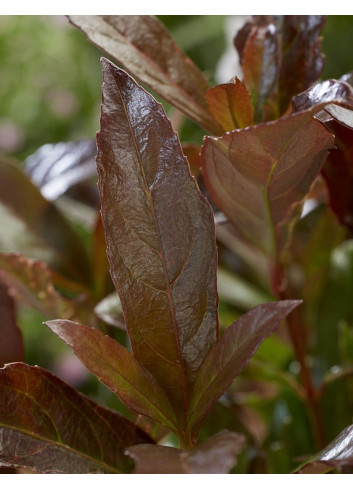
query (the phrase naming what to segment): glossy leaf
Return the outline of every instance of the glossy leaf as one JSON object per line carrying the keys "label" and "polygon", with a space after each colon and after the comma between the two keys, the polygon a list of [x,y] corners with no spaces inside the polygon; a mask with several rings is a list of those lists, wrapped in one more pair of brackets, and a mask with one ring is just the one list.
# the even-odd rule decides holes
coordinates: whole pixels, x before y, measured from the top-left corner
{"label": "glossy leaf", "polygon": [[353,466],[353,425],[351,425],[346,428],[324,449],[317,455],[303,466],[298,469],[296,473],[313,474],[323,474],[335,468],[341,467],[345,465]]}
{"label": "glossy leaf", "polygon": [[316,112],[322,109],[329,104],[353,104],[353,87],[346,82],[333,79],[330,79],[316,84],[307,90],[295,96],[292,100],[292,108],[295,113],[309,108],[316,108]]}
{"label": "glossy leaf", "polygon": [[124,449],[132,443],[152,443],[151,438],[117,413],[102,407],[80,394],[55,376],[39,367],[33,367],[20,363],[13,363],[0,370],[0,466],[25,467],[39,472],[54,473],[128,472],[132,469],[128,459],[124,454]]}
{"label": "glossy leaf", "polygon": [[302,202],[323,165],[328,150],[333,144],[333,138],[321,123],[313,119],[309,110],[300,113],[284,117],[276,121],[257,125],[246,129],[232,131],[219,138],[206,137],[201,155],[202,169],[205,182],[215,203],[228,217],[244,241],[260,249],[269,257],[279,257],[288,241],[293,223],[300,213]]}
{"label": "glossy leaf", "polygon": [[42,195],[50,201],[55,200],[73,186],[83,181],[89,180],[96,175],[95,154],[96,156],[96,145],[94,140],[82,140],[73,142],[63,142],[55,144],[46,144],[42,146],[33,154],[25,160],[25,171],[35,185],[40,188]]}
{"label": "glossy leaf", "polygon": [[188,415],[188,423],[190,427],[201,421],[207,414],[217,399],[225,392],[253,355],[262,341],[274,331],[282,320],[295,308],[299,305],[302,301],[279,301],[258,306],[242,316],[227,329],[219,341],[206,357],[202,365],[195,383],[194,391]]}
{"label": "glossy leaf", "polygon": [[324,25],[325,16],[305,15],[268,15],[266,16],[253,16],[238,33],[235,39],[235,44],[239,53],[244,73],[244,83],[253,95],[257,121],[273,119],[286,112],[290,104],[291,98],[311,86],[321,75],[324,65],[324,58],[321,52],[321,42],[320,33]]}
{"label": "glossy leaf", "polygon": [[353,233],[353,131],[333,120],[326,122],[327,126],[335,136],[335,148],[331,151],[323,168],[322,173],[325,179],[329,192],[329,197],[330,205],[340,221],[344,225]]}
{"label": "glossy leaf", "polygon": [[95,306],[94,311],[97,316],[102,320],[108,324],[115,327],[126,330],[126,327],[123,314],[121,303],[119,297],[115,291],[103,299]]}
{"label": "glossy leaf", "polygon": [[204,95],[209,85],[201,72],[191,60],[180,49],[162,23],[155,16],[123,15],[117,16],[69,16],[70,21],[77,27],[86,34],[89,40],[112,57],[134,76],[197,123],[212,133],[219,134],[220,128],[209,113]]}
{"label": "glossy leaf", "polygon": [[135,473],[142,474],[220,474],[229,473],[234,466],[238,455],[243,449],[245,440],[244,436],[230,431],[225,430],[207,439],[191,450],[181,450],[170,447],[156,446],[151,446],[143,444],[128,448],[125,453],[132,457],[136,464]]}
{"label": "glossy leaf", "polygon": [[23,361],[24,357],[24,349],[21,331],[17,324],[14,303],[12,298],[9,294],[8,288],[4,283],[2,279],[1,272],[0,274],[0,353],[0,366],[12,362]]}
{"label": "glossy leaf", "polygon": [[230,131],[234,129],[247,127],[253,124],[253,109],[250,95],[245,86],[236,76],[231,81],[211,88],[206,91],[206,97],[210,111],[221,126],[224,132]]}
{"label": "glossy leaf", "polygon": [[39,237],[42,242],[53,251],[55,256],[53,265],[56,269],[61,269],[71,277],[87,282],[89,275],[89,265],[85,249],[77,234],[53,204],[47,201],[41,194],[39,190],[20,169],[14,162],[2,157],[0,161],[0,200],[8,209],[25,223],[29,230]]}
{"label": "glossy leaf", "polygon": [[132,354],[115,340],[92,328],[66,320],[52,320],[45,323],[55,334],[74,350],[76,355],[92,373],[93,373],[130,408],[138,413],[149,417],[174,430],[176,429],[174,412],[165,394],[149,371],[140,365]]}
{"label": "glossy leaf", "polygon": [[98,151],[97,164],[103,217],[112,278],[120,297],[134,354],[140,363],[149,369],[167,394],[180,417],[179,422],[183,424],[191,389],[201,362],[218,338],[216,275],[217,257],[212,210],[192,178],[178,139],[162,107],[124,72],[103,58],[104,79],[101,130],[97,135]]}
{"label": "glossy leaf", "polygon": [[84,302],[84,297],[73,300],[68,299],[61,295],[55,288],[52,274],[48,267],[43,263],[30,259],[18,254],[0,254],[0,272],[8,285],[12,290],[14,296],[19,303],[27,305],[37,310],[46,318],[53,318],[60,317],[65,319],[88,320],[91,316],[87,302]]}

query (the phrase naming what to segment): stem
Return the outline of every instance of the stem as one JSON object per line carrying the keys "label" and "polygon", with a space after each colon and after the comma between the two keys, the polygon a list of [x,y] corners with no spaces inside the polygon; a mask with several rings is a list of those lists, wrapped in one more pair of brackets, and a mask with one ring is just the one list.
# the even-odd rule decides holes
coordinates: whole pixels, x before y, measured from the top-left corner
{"label": "stem", "polygon": [[180,444],[180,448],[185,450],[193,448],[195,444],[192,438],[191,431],[192,430],[186,430],[188,431],[179,433]]}
{"label": "stem", "polygon": [[[325,445],[325,439],[321,413],[320,406],[320,390],[316,390],[312,378],[311,371],[307,362],[307,354],[308,340],[307,329],[304,325],[300,306],[290,313],[286,318],[288,329],[297,360],[300,365],[300,377],[306,394],[305,398],[309,416],[311,418],[315,443],[318,450],[322,449]],[[281,266],[278,264],[272,277],[273,288],[278,298],[286,300],[294,298],[294,294],[291,293],[289,284]]]}

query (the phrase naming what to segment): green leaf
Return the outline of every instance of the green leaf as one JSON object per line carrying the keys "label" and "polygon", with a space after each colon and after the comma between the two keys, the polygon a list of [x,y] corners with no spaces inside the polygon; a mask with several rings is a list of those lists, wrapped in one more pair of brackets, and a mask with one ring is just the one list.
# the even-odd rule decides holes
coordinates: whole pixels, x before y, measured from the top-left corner
{"label": "green leaf", "polygon": [[231,81],[211,88],[206,91],[206,98],[210,111],[221,126],[224,132],[230,131],[234,129],[247,127],[253,124],[253,109],[250,95],[245,86],[236,76]]}
{"label": "green leaf", "polygon": [[103,220],[106,234],[107,250],[113,281],[119,294],[134,354],[140,363],[150,370],[171,401],[182,426],[185,420],[191,390],[201,362],[218,338],[216,277],[217,255],[212,210],[198,188],[181,149],[179,141],[162,107],[130,77],[107,60],[102,59],[104,78],[101,129],[97,136],[98,150],[97,163]]}
{"label": "green leaf", "polygon": [[52,374],[39,367],[33,367],[19,363],[13,363],[0,370],[0,466],[11,467],[23,467],[46,473],[86,473],[99,472],[118,473],[131,471],[131,465],[123,450],[132,443],[152,443],[151,438],[117,413],[102,407],[82,395]]}
{"label": "green leaf", "polygon": [[149,417],[176,431],[176,424],[174,412],[165,394],[149,371],[140,365],[132,354],[115,340],[92,328],[66,320],[52,320],[45,323],[55,334],[74,350],[76,355],[90,371],[94,374],[130,408],[138,413]]}
{"label": "green leaf", "polygon": [[219,134],[221,130],[209,112],[204,95],[209,86],[202,73],[191,60],[181,50],[162,23],[154,16],[123,15],[115,16],[94,16],[69,16],[70,22],[86,34],[89,40],[113,58],[134,76],[197,123],[212,133]]}
{"label": "green leaf", "polygon": [[136,464],[136,468],[135,473],[142,474],[219,474],[228,473],[234,466],[238,455],[244,447],[245,439],[243,435],[225,430],[212,436],[191,450],[180,450],[172,447],[152,446],[143,444],[128,448],[125,453],[132,457]]}
{"label": "green leaf", "polygon": [[273,260],[277,260],[288,242],[293,224],[298,217],[301,209],[302,202],[323,165],[328,150],[333,144],[333,138],[321,123],[313,119],[310,110],[281,118],[276,121],[257,125],[246,129],[232,131],[219,138],[206,137],[201,154],[202,168],[204,179],[213,200],[230,220],[243,240],[261,250]]}
{"label": "green leaf", "polygon": [[15,309],[13,299],[9,294],[8,288],[3,281],[3,278],[0,272],[0,354],[0,366],[11,362],[22,361],[24,358],[24,349],[21,331],[18,326],[16,320]]}
{"label": "green leaf", "polygon": [[219,341],[206,357],[201,367],[196,381],[188,415],[188,424],[190,428],[204,418],[218,398],[225,392],[253,355],[262,341],[273,332],[282,320],[295,308],[299,305],[302,301],[280,301],[265,304],[258,306],[242,316],[227,329]]}

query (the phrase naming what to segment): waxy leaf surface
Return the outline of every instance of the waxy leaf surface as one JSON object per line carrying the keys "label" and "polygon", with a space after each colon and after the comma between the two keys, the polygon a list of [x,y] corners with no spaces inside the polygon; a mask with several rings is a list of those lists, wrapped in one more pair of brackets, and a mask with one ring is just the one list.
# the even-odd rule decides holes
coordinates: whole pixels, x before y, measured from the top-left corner
{"label": "waxy leaf surface", "polygon": [[172,408],[165,394],[149,371],[140,365],[132,354],[115,340],[92,328],[66,320],[53,320],[45,323],[55,334],[74,350],[75,354],[89,370],[93,373],[130,408],[139,413],[149,417],[174,430],[175,430],[175,416]]}
{"label": "waxy leaf surface", "polygon": [[82,299],[74,300],[67,299],[55,290],[52,274],[48,267],[43,263],[25,257],[19,254],[0,254],[0,274],[8,285],[12,290],[14,296],[19,303],[27,305],[37,310],[46,318],[53,318],[60,317],[66,319],[88,321],[91,315],[89,309]]}
{"label": "waxy leaf surface", "polygon": [[236,76],[231,81],[211,88],[206,91],[206,97],[210,111],[221,126],[224,132],[230,131],[234,129],[247,127],[253,124],[253,109],[250,95],[245,86]]}
{"label": "waxy leaf surface", "polygon": [[25,160],[25,171],[35,185],[40,188],[42,195],[50,201],[55,200],[72,187],[83,181],[89,180],[96,175],[96,167],[95,163],[96,147],[94,140],[83,140],[72,142],[63,142],[55,144],[46,144],[42,146]]}
{"label": "waxy leaf surface", "polygon": [[97,164],[103,217],[112,278],[120,297],[134,354],[140,363],[150,370],[172,402],[182,425],[186,413],[191,389],[201,362],[218,338],[216,275],[217,257],[213,216],[210,206],[199,191],[180,146],[179,140],[161,106],[123,71],[103,59],[104,78],[101,129],[97,136],[98,150]]}
{"label": "waxy leaf surface", "polygon": [[256,351],[261,342],[274,331],[282,320],[295,308],[302,302],[289,300],[269,303],[258,306],[242,316],[229,327],[205,359],[200,369],[195,385],[188,416],[188,422],[190,427],[201,421],[207,414],[215,402],[227,389]]}
{"label": "waxy leaf surface", "polygon": [[309,110],[300,113],[284,117],[276,121],[257,125],[246,129],[236,130],[219,138],[206,137],[201,155],[203,176],[214,202],[226,215],[246,242],[254,245],[270,257],[279,257],[289,238],[291,225],[298,215],[302,202],[323,165],[328,149],[333,146],[333,138],[321,123],[313,119]]}
{"label": "waxy leaf surface", "polygon": [[220,134],[220,128],[209,113],[204,94],[209,87],[208,83],[201,72],[191,60],[180,49],[162,23],[155,16],[120,15],[118,16],[69,16],[70,21],[77,27],[86,34],[89,40],[112,57],[134,76],[144,83],[170,103],[207,130],[215,134]]}
{"label": "waxy leaf surface", "polygon": [[313,474],[323,474],[335,468],[341,467],[345,465],[353,466],[353,425],[350,425],[343,430],[337,437],[314,458],[298,469],[296,473]]}
{"label": "waxy leaf surface", "polygon": [[23,361],[24,357],[24,350],[21,332],[17,324],[13,299],[9,294],[8,288],[2,280],[1,275],[0,276],[0,366],[3,366],[4,364],[18,361]]}
{"label": "waxy leaf surface", "polygon": [[86,252],[79,237],[55,206],[44,198],[38,189],[14,162],[1,157],[0,166],[0,200],[8,209],[25,223],[29,230],[39,237],[41,241],[53,251],[55,256],[53,265],[56,269],[60,269],[71,277],[88,282],[89,272],[89,265]]}
{"label": "waxy leaf surface", "polygon": [[85,397],[55,376],[39,367],[33,367],[20,363],[13,363],[0,370],[0,466],[25,467],[40,472],[54,473],[131,472],[131,464],[123,451],[132,443],[152,443],[151,438],[117,413],[102,407]]}
{"label": "waxy leaf surface", "polygon": [[235,466],[237,457],[244,447],[245,441],[245,437],[240,434],[225,430],[209,438],[190,450],[180,450],[172,447],[152,446],[143,444],[128,448],[125,453],[131,456],[136,464],[135,473],[144,474],[219,474],[228,473]]}

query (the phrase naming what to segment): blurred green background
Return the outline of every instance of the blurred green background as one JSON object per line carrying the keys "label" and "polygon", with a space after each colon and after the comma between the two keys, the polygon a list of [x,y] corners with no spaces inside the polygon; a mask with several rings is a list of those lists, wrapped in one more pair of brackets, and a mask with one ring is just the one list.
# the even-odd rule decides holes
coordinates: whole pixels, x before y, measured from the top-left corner
{"label": "blurred green background", "polygon": [[[100,57],[102,53],[87,41],[84,35],[71,25],[64,16],[0,16],[0,61],[1,67],[0,90],[0,151],[23,159],[44,143],[74,140],[82,138],[93,138],[98,129],[101,79]],[[245,17],[205,16],[159,16],[179,44],[212,81],[219,60],[228,46],[228,57],[224,58],[221,70],[227,67],[224,80],[232,75],[232,52],[236,55],[230,40],[233,30],[244,21]],[[326,66],[323,78],[340,76],[353,68],[351,49],[353,42],[353,16],[328,16],[324,31],[323,50],[326,54]],[[201,141],[203,133],[195,124],[187,122],[182,128],[181,139]]]}

